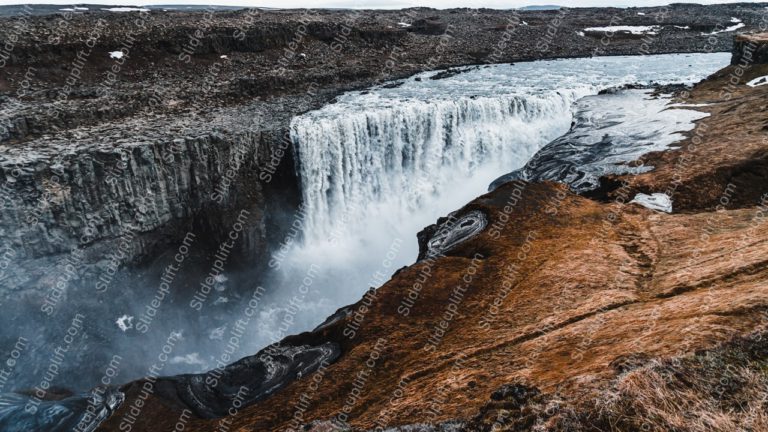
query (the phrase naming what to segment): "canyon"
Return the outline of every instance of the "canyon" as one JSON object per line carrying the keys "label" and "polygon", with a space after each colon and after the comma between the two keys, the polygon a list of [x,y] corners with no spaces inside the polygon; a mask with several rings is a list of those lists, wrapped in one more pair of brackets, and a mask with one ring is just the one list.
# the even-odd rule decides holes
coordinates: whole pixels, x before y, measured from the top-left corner
{"label": "canyon", "polygon": [[[27,36],[7,57],[0,80],[2,199],[0,238],[5,246],[1,276],[5,329],[39,315],[46,326],[33,337],[29,363],[18,367],[17,389],[38,385],[50,344],[67,326],[78,330],[78,359],[64,365],[58,384],[70,388],[44,392],[41,403],[58,412],[79,413],[86,401],[97,409],[85,430],[176,430],[180,421],[191,430],[255,430],[488,430],[496,423],[509,430],[619,428],[667,430],[678,420],[690,430],[726,430],[730,427],[766,427],[755,395],[764,379],[764,237],[759,230],[766,204],[765,88],[745,84],[765,76],[765,36],[738,36],[723,30],[737,20],[748,30],[765,30],[765,4],[539,11],[448,10],[348,11],[83,12],[25,18]],[[434,106],[441,88],[482,82],[483,74],[500,74],[511,89],[531,86],[526,67],[546,71],[544,64],[522,62],[563,57],[733,52],[732,65],[688,88],[719,68],[692,56],[682,60],[693,72],[683,77],[674,58],[669,77],[646,77],[621,70],[631,56],[605,59],[615,75],[589,88],[553,83],[562,101],[541,107],[553,124],[531,120],[533,98],[519,98],[520,112],[500,113],[495,127],[522,119],[541,136],[520,138],[529,148],[495,146],[525,129],[476,129],[474,164],[462,168],[464,153],[435,170],[416,148],[382,152],[381,161],[403,154],[402,168],[413,160],[433,183],[454,191],[457,207],[421,217],[449,216],[417,233],[421,219],[367,206],[390,194],[407,202],[395,209],[423,207],[419,179],[403,174],[398,183],[375,183],[386,177],[361,170],[375,155],[390,124],[403,124],[406,136],[383,142],[423,143],[433,135],[417,126],[438,119],[458,130],[467,112],[493,112],[478,86],[462,96],[470,107]],[[319,277],[308,261],[299,273],[276,252],[287,242],[335,236],[332,221],[370,232],[364,221],[388,219],[395,225],[414,225],[380,237],[392,250],[401,233],[411,233],[412,254],[387,263],[363,242],[382,274],[371,279],[341,272],[358,261],[343,261],[313,286],[355,286],[321,305],[320,312],[362,298],[330,315],[304,317],[298,327],[260,329],[274,335],[243,343],[206,372],[190,373],[199,360],[190,354],[167,368],[152,369],[152,356],[213,340],[217,326],[262,300],[263,286],[311,288],[302,281]],[[494,181],[489,193],[479,197],[437,180],[452,173],[468,179],[486,158],[514,171]],[[739,368],[725,399],[711,399],[712,357]],[[637,121],[638,111],[613,109],[640,105],[646,123],[659,124],[656,135],[623,137],[609,127]],[[91,390],[118,351],[123,363],[120,379]],[[659,213],[631,202],[665,194],[673,214]],[[652,34],[587,30],[618,25],[655,26]],[[32,418],[3,418],[4,430],[31,430]],[[642,406],[645,390],[664,385],[671,394]],[[427,104],[401,105],[401,117],[388,118],[392,107],[415,99],[423,87]],[[665,402],[692,395],[688,407],[658,411]],[[355,145],[313,159],[312,152],[341,142]],[[147,308],[119,317],[126,306],[145,303]],[[95,364],[85,381],[76,371],[89,362]],[[19,334],[3,333],[3,346],[13,346]],[[324,171],[336,161],[345,163],[335,175]],[[564,66],[585,73],[577,58]],[[9,24],[0,39],[11,40],[14,27]],[[291,230],[298,216],[305,232]],[[282,265],[290,276],[269,273]],[[85,67],[74,61],[88,52]],[[80,312],[89,319],[75,328]]]}
{"label": "canyon", "polygon": [[[317,329],[285,340],[287,344],[336,343],[343,354],[306,378],[296,380],[266,401],[232,411],[228,417],[184,422],[195,431],[218,430],[224,425],[232,430],[388,431],[573,430],[762,430],[768,427],[765,416],[765,272],[766,240],[762,226],[768,206],[764,116],[767,89],[739,84],[728,98],[721,97],[738,65],[722,70],[678,98],[709,113],[674,150],[649,153],[642,158],[655,167],[646,173],[612,174],[600,179],[607,184],[580,196],[560,182],[509,180],[420,233],[420,261],[397,272],[391,280]],[[175,430],[183,407],[160,395],[150,415],[145,410],[135,427],[140,430]],[[672,215],[629,202],[639,193],[668,193],[675,184]],[[768,73],[768,65],[752,65],[743,77],[747,80]],[[103,430],[119,430],[120,409]],[[125,388],[128,401],[138,396],[137,384]],[[681,158],[692,160],[683,172],[676,162]],[[346,331],[363,316],[353,336]],[[450,236],[456,237],[443,248],[438,247]],[[468,232],[456,226],[478,226]],[[723,155],[737,144],[740,150]]]}

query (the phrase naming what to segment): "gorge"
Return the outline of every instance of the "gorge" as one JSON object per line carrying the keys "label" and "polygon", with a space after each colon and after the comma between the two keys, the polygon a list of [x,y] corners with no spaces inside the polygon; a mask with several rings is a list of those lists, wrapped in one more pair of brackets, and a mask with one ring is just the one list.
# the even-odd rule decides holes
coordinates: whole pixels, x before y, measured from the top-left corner
{"label": "gorge", "polygon": [[[438,13],[411,31],[379,24],[404,18],[394,11],[355,17],[356,33],[343,55],[329,48],[349,12],[270,12],[257,18],[265,25],[239,42],[227,35],[248,12],[216,13],[198,61],[169,74],[174,54],[177,35],[151,30],[137,33],[144,42],[131,55],[138,65],[112,95],[91,93],[99,75],[99,60],[68,101],[58,100],[51,60],[68,54],[36,47],[39,57],[16,56],[2,81],[4,114],[2,210],[4,329],[3,346],[19,346],[25,361],[14,364],[12,380],[5,383],[0,414],[3,430],[110,430],[173,430],[180,413],[200,431],[224,420],[260,430],[295,428],[344,410],[331,395],[354,381],[343,377],[369,358],[392,358],[393,340],[406,343],[421,325],[435,347],[446,345],[482,310],[449,315],[447,330],[434,331],[426,317],[441,318],[443,303],[465,308],[474,305],[469,285],[448,298],[438,298],[446,271],[463,278],[482,273],[483,286],[512,279],[487,274],[491,256],[564,237],[556,229],[578,220],[591,227],[603,204],[626,192],[616,186],[626,178],[636,179],[626,196],[646,205],[665,191],[673,214],[695,210],[704,197],[683,191],[677,196],[652,181],[667,175],[662,155],[681,147],[703,121],[721,122],[718,97],[705,95],[707,85],[728,79],[714,73],[728,65],[731,34],[704,35],[686,23],[715,27],[737,15],[751,28],[759,30],[766,17],[761,7],[651,8],[646,13],[667,14],[655,55],[633,56],[647,40],[617,32],[605,46],[602,35],[580,35],[578,30],[605,23],[615,11],[576,10],[562,27],[561,48],[574,57],[605,50],[614,56],[521,62],[563,53],[509,54],[509,64],[479,64],[476,48],[505,35],[504,12],[485,12],[467,17],[460,12],[405,11],[406,16]],[[600,252],[612,257],[609,268],[628,272],[612,282],[623,287],[627,279],[646,274],[661,257],[648,238],[655,216],[639,207],[628,212],[621,232],[609,230]],[[751,191],[730,220],[746,231],[748,204],[757,205],[764,166],[742,153],[745,174],[725,166],[716,179],[741,177]],[[457,429],[500,380],[466,379],[473,403],[450,403],[452,417],[434,414],[444,431]],[[297,426],[290,411],[299,383],[330,368],[334,371],[320,401],[300,409],[313,414]],[[309,27],[303,55],[280,62],[280,40],[293,40],[289,24],[294,20]],[[626,288],[593,294],[600,313],[641,302]],[[412,362],[410,372],[397,371],[389,361],[376,370],[394,371],[383,393],[404,376],[434,390],[433,373]],[[531,37],[563,12],[530,12],[511,38]],[[466,33],[437,61],[422,54],[441,46],[440,19]],[[374,410],[395,409],[398,425],[415,424],[424,405],[410,400],[411,409],[382,407],[383,394],[369,395]],[[267,59],[292,68],[276,75],[266,70],[243,74],[239,68]],[[395,68],[380,62],[382,53],[400,45],[409,47]],[[21,93],[30,68],[54,81]],[[216,86],[207,89],[178,84],[191,77],[216,77]],[[107,17],[114,25],[105,41],[133,25],[129,18]],[[615,254],[615,234],[632,263],[628,271]],[[355,427],[374,428],[373,414],[356,413]],[[139,12],[130,19],[165,20],[164,14]],[[484,315],[485,330],[498,326],[497,312]],[[44,324],[32,334],[20,328],[39,317]],[[649,19],[630,9],[621,12],[629,22]],[[390,320],[407,311],[416,321],[396,324]],[[573,313],[591,315],[589,302],[574,306]],[[759,107],[762,89],[757,85],[749,110]],[[433,279],[428,288],[413,289],[424,274]],[[757,83],[761,65],[745,75]],[[156,85],[147,86],[146,73],[156,73]],[[491,352],[494,342],[466,330],[480,339]],[[177,13],[182,20],[197,20],[195,13]],[[235,403],[249,414],[231,416]],[[438,356],[430,359],[438,369],[447,362]],[[672,287],[664,299],[688,289]],[[89,16],[73,16],[72,22],[88,22]],[[661,54],[670,51],[693,51],[701,54]],[[345,63],[356,56],[369,64]],[[165,55],[165,66],[150,60]],[[50,116],[52,106],[65,117]],[[147,109],[146,100],[162,101]]]}

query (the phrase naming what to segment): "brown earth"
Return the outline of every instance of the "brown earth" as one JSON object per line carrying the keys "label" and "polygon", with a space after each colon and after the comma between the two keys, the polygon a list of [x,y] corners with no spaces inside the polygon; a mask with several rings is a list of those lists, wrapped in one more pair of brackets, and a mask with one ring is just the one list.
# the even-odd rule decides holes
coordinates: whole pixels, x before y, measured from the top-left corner
{"label": "brown earth", "polygon": [[[765,180],[768,140],[765,111],[768,106],[768,86],[751,88],[741,84],[723,94],[733,66],[718,73],[691,91],[688,103],[708,103],[703,109],[711,113],[678,149],[645,158],[656,170],[628,179],[630,186],[613,190],[600,200],[576,196],[563,185],[510,183],[474,200],[456,214],[478,209],[488,215],[488,228],[433,261],[426,259],[403,269],[379,290],[353,340],[342,334],[355,315],[301,338],[340,341],[343,353],[336,363],[292,383],[272,397],[222,420],[189,420],[184,430],[278,431],[306,424],[305,430],[334,430],[327,421],[347,411],[349,426],[362,430],[428,423],[447,429],[452,420],[460,431],[490,430],[495,422],[504,430],[766,430],[766,345],[757,333],[768,324],[768,232],[764,225],[768,202],[768,184]],[[181,414],[153,397],[131,430],[164,432],[174,430]],[[662,192],[678,181],[673,197],[676,214],[659,213],[627,202],[635,191]],[[129,387],[127,403],[100,430],[116,432],[136,389]],[[741,81],[768,73],[767,65],[750,68]],[[419,294],[405,317],[403,302],[416,290]],[[445,333],[430,350],[430,339],[441,327]],[[683,154],[689,156],[685,165],[676,163]],[[217,429],[224,420],[230,429]]]}

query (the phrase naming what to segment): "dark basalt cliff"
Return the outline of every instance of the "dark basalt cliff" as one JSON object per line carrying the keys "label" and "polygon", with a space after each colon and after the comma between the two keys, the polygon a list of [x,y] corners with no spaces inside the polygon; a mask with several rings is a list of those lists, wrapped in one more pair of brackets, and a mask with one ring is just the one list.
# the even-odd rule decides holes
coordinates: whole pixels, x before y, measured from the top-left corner
{"label": "dark basalt cliff", "polygon": [[[768,74],[768,64],[753,64],[746,68],[728,67],[678,97],[708,113],[676,148],[643,157],[655,169],[639,175],[607,175],[589,197],[577,195],[563,183],[514,181],[504,183],[420,233],[420,261],[397,272],[389,282],[333,316],[315,330],[285,340],[287,346],[334,344],[339,356],[308,375],[292,377],[282,389],[252,405],[238,404],[225,417],[204,420],[184,417],[183,408],[195,409],[162,392],[141,396],[136,384],[125,386],[127,401],[100,430],[115,431],[130,417],[129,406],[143,396],[146,407],[132,426],[135,431],[173,431],[183,417],[186,429],[198,431],[230,430],[381,431],[615,431],[701,431],[766,430],[767,349],[766,345],[768,232],[764,228],[768,206],[768,178],[764,163],[768,142],[764,114],[768,100],[768,85],[751,87],[744,83]],[[667,193],[676,205],[674,214],[659,213],[629,202],[638,193]]]}

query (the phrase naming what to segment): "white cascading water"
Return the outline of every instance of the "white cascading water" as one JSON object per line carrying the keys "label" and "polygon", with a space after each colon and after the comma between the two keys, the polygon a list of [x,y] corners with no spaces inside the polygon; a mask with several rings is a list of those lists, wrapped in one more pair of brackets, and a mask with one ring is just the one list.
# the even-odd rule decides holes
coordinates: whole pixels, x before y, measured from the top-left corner
{"label": "white cascading water", "polygon": [[292,137],[300,159],[300,171],[304,202],[308,210],[306,243],[327,240],[342,219],[353,229],[366,221],[379,220],[386,225],[399,226],[423,207],[430,196],[438,195],[453,183],[461,183],[471,179],[490,164],[500,167],[513,167],[525,161],[543,144],[563,133],[570,125],[570,106],[586,91],[568,90],[563,92],[534,96],[462,97],[454,100],[410,101],[395,101],[392,106],[354,112],[341,116],[315,117],[311,115],[299,117],[292,124]]}
{"label": "white cascading water", "polygon": [[291,239],[289,251],[282,254],[260,314],[250,352],[289,334],[313,328],[338,308],[357,301],[369,287],[382,285],[397,268],[412,263],[417,255],[416,232],[485,192],[494,178],[523,166],[539,148],[570,129],[574,101],[606,88],[635,83],[691,83],[699,81],[728,63],[728,54],[691,54],[558,60],[478,67],[447,78],[432,81],[433,71],[405,79],[400,86],[382,86],[368,91],[343,94],[333,104],[295,118],[290,129],[296,152],[305,213],[302,238]]}

